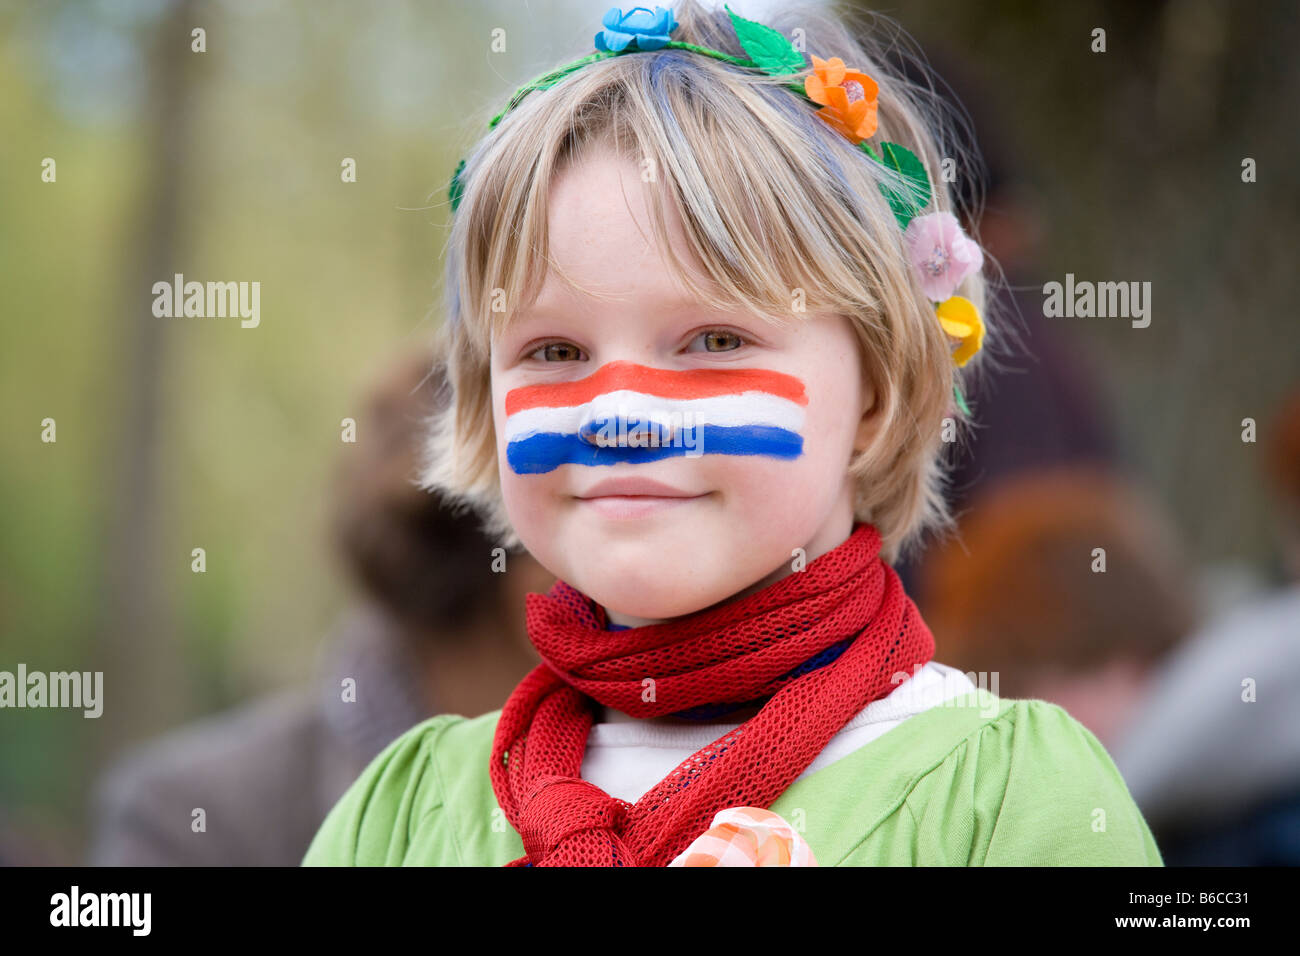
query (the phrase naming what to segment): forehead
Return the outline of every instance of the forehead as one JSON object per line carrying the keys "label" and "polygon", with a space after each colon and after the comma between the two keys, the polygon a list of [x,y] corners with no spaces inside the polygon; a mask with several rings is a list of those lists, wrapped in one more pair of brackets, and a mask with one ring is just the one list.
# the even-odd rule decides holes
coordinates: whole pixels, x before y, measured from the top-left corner
{"label": "forehead", "polygon": [[[704,282],[704,273],[697,258],[691,254],[679,215],[672,202],[659,203],[658,191],[667,187],[660,181],[644,181],[638,164],[601,149],[570,163],[552,182],[548,197],[547,242],[550,264],[530,311],[572,305],[575,299],[590,298],[629,300],[649,296],[683,305],[696,303],[673,273],[671,263],[654,234],[652,203],[661,205],[668,240],[679,257],[688,260],[695,280]],[[558,269],[581,289],[574,289],[557,273]]]}

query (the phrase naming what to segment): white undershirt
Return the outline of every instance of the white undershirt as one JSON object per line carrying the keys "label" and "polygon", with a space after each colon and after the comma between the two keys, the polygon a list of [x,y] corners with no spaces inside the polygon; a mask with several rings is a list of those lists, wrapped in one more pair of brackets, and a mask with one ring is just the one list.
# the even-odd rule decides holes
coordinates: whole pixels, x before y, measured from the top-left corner
{"label": "white undershirt", "polygon": [[[616,798],[634,802],[693,754],[741,723],[686,724],[652,718],[636,718],[611,708],[604,708],[605,721],[591,727],[580,776]],[[966,673],[931,660],[885,697],[872,702],[843,726],[797,780],[822,769],[886,733],[907,718],[948,700],[977,689]]]}

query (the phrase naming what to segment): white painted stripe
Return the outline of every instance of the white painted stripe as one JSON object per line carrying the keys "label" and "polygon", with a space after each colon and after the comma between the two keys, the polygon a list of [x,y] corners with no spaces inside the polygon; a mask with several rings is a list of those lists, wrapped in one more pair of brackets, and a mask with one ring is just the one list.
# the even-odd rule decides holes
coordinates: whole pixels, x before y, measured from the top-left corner
{"label": "white painted stripe", "polygon": [[701,425],[729,426],[763,424],[798,432],[803,426],[804,408],[795,402],[764,392],[756,391],[686,400],[669,399],[632,390],[619,390],[601,394],[588,404],[565,407],[541,407],[522,410],[509,417],[506,424],[506,441],[515,441],[540,432],[577,433],[586,420],[619,416],[621,404],[624,413],[642,418],[651,417],[657,421],[671,421],[673,415],[683,428]]}

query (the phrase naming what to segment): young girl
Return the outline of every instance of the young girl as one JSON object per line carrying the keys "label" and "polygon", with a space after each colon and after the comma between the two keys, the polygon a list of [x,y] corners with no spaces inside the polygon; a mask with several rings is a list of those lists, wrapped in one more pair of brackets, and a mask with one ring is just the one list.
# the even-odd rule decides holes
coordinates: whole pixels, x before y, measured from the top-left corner
{"label": "young girl", "polygon": [[1057,706],[1038,700],[1003,700],[933,658],[936,643],[890,565],[928,530],[953,527],[943,500],[943,456],[966,412],[959,380],[984,340],[983,253],[961,230],[941,168],[966,169],[942,140],[937,105],[889,73],[844,27],[813,13],[789,14],[785,32],[686,0],[671,9],[609,10],[590,54],[520,90],[454,175],[448,264],[449,318],[440,342],[454,396],[433,428],[425,484],[476,507],[505,552],[524,547],[559,579],[549,593],[527,595],[527,630],[543,661],[498,710],[474,719],[442,714],[411,729],[380,754],[327,816],[304,865],[947,865],[1162,864],[1153,837],[1097,738]]}

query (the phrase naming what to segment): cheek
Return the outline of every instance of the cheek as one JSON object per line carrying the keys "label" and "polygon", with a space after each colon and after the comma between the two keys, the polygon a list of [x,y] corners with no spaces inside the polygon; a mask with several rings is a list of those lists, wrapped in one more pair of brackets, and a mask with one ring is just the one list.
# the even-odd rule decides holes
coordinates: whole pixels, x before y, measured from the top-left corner
{"label": "cheek", "polygon": [[509,517],[517,532],[524,534],[526,530],[542,513],[537,506],[535,493],[545,476],[517,474],[508,464],[508,446],[503,409],[503,397],[494,392],[494,422],[498,477],[502,499]]}
{"label": "cheek", "polygon": [[825,363],[818,374],[809,380],[810,392],[805,426],[809,446],[814,452],[849,458],[863,409],[862,373],[854,352],[847,349],[834,349],[835,359]]}
{"label": "cheek", "polygon": [[800,510],[805,506],[820,508],[825,498],[839,489],[845,469],[839,455],[828,441],[810,430],[805,430],[803,452],[795,458],[779,459],[757,456],[720,456],[702,459],[710,463],[716,485],[741,506],[764,505]]}
{"label": "cheek", "polygon": [[[548,492],[551,476],[541,475],[519,475],[506,468],[499,468],[501,497],[505,512],[515,532],[528,550],[541,557],[538,547],[554,535],[561,514],[556,501]],[[542,545],[543,552],[547,549]]]}
{"label": "cheek", "polygon": [[819,508],[829,498],[839,494],[847,474],[857,430],[854,401],[846,382],[817,381],[813,377],[814,384],[799,430],[803,442],[800,454],[790,459],[780,460],[759,456],[736,458],[730,468],[730,482],[737,492],[754,501],[779,502],[797,511],[804,507]]}
{"label": "cheek", "polygon": [[842,461],[847,467],[857,429],[856,410],[850,397],[837,395],[819,396],[805,422],[805,456],[815,458],[824,464],[832,460]]}
{"label": "cheek", "polygon": [[502,496],[513,518],[517,513],[521,520],[527,520],[529,514],[536,509],[536,503],[553,479],[555,473],[545,474],[520,474],[510,466],[508,444],[499,433],[497,441],[497,450],[498,472]]}
{"label": "cheek", "polygon": [[838,491],[846,472],[855,430],[837,395],[830,394],[828,389],[818,389],[798,417],[784,422],[797,443],[798,454],[775,456],[761,454],[741,455],[707,455],[700,459],[715,471],[720,487],[726,488],[737,497],[751,503],[780,501],[794,508]]}

